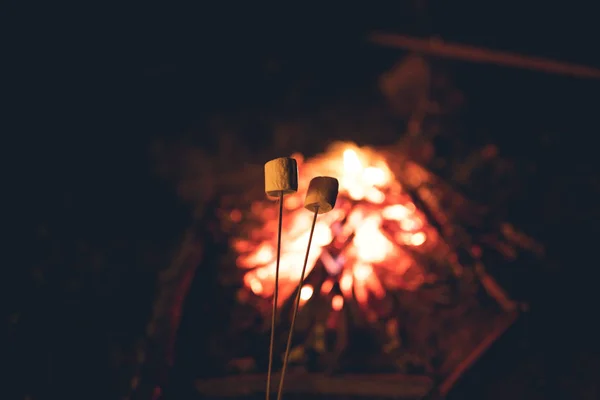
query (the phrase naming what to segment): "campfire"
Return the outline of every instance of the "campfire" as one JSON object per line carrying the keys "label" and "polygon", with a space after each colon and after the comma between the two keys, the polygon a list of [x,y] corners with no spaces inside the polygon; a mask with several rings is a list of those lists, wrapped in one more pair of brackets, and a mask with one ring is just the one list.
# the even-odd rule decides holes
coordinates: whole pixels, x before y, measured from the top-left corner
{"label": "campfire", "polygon": [[[365,148],[352,143],[336,143],[322,154],[305,160],[301,154],[292,154],[300,170],[297,193],[284,196],[283,228],[276,327],[274,371],[281,370],[295,292],[298,287],[313,216],[302,206],[311,177],[330,176],[339,180],[339,195],[334,209],[317,217],[307,265],[307,274],[300,292],[300,309],[295,327],[285,392],[306,395],[420,398],[433,391],[445,394],[458,378],[514,321],[522,308],[493,277],[511,277],[511,264],[543,253],[543,247],[503,219],[503,196],[514,187],[509,160],[502,159],[494,145],[450,157],[436,154],[435,139],[449,134],[437,116],[452,114],[460,104],[460,93],[443,79],[433,80],[427,60],[412,55],[382,77],[382,89],[396,113],[409,121],[408,130],[394,145],[384,148]],[[285,126],[274,128],[275,144],[256,155],[227,130],[220,132],[218,151],[176,146],[162,151],[164,174],[175,181],[181,198],[193,206],[195,219],[168,268],[161,275],[161,288],[148,329],[148,342],[165,353],[170,363],[187,292],[198,294],[187,314],[189,335],[184,350],[211,367],[198,373],[196,388],[204,397],[215,398],[264,393],[273,305],[279,204],[276,199],[265,199],[263,161],[296,148],[313,148],[301,140],[288,142],[288,138],[306,138]],[[201,340],[195,330],[198,316],[211,324],[201,324]],[[380,120],[369,120],[369,130],[377,129]]]}
{"label": "campfire", "polygon": [[[300,172],[297,193],[285,195],[279,282],[278,313],[275,344],[275,370],[281,367],[294,296],[298,287],[313,216],[302,205],[310,180],[314,176],[332,176],[339,180],[339,194],[335,208],[317,218],[304,282],[300,292],[300,306],[291,355],[290,387],[285,390],[304,392],[309,381],[315,391],[332,394],[359,390],[371,381],[371,393],[390,395],[407,390],[430,391],[434,381],[443,382],[438,389],[445,392],[468,365],[514,322],[520,307],[492,277],[483,261],[488,254],[494,259],[515,260],[520,251],[541,252],[539,245],[507,223],[486,217],[486,210],[470,201],[455,188],[410,158],[401,146],[384,149],[360,147],[352,143],[335,143],[325,153],[306,160],[299,154],[294,154]],[[276,199],[259,199],[250,191],[241,204],[226,198],[220,212],[222,228],[230,237],[231,254],[222,262],[220,283],[226,287],[238,285],[229,331],[222,340],[228,341],[224,369],[244,376],[197,381],[199,391],[217,396],[235,390],[249,392],[264,390],[267,346],[274,293],[279,204]],[[370,374],[346,379],[330,376],[332,372]],[[393,386],[383,390],[391,375],[395,376]],[[262,188],[258,181],[248,187]],[[318,374],[309,379],[307,372]]]}
{"label": "campfire", "polygon": [[[338,202],[334,210],[319,217],[315,229],[307,270],[308,277],[317,265],[322,266],[328,275],[319,288],[307,283],[301,290],[301,306],[317,293],[327,297],[338,284],[341,293],[331,297],[330,306],[335,311],[341,310],[345,300],[354,299],[368,313],[370,300],[384,299],[387,290],[415,290],[428,279],[426,269],[416,261],[416,257],[435,250],[438,239],[435,231],[396,178],[383,157],[372,150],[359,148],[352,144],[338,144],[326,154],[304,162],[301,155],[295,153],[301,171],[298,192],[285,198],[283,207],[287,210],[283,232],[280,277],[280,305],[284,303],[297,288],[312,219],[302,205],[311,176],[328,175],[337,177],[340,183]],[[249,239],[235,239],[232,246],[239,254],[237,266],[247,271],[244,277],[244,285],[258,296],[269,298],[273,295],[275,270],[276,236],[276,204],[257,205],[257,212],[260,216],[261,226],[251,231]]]}

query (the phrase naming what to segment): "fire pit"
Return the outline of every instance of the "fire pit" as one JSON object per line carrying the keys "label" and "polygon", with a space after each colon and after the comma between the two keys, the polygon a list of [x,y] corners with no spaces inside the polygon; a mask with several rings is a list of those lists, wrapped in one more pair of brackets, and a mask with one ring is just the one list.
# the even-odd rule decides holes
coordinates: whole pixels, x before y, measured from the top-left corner
{"label": "fire pit", "polygon": [[[336,143],[324,154],[308,160],[296,153],[300,171],[299,192],[285,198],[281,262],[276,354],[283,355],[292,306],[292,294],[297,289],[312,218],[301,205],[311,176],[328,175],[339,178],[340,190],[336,209],[318,217],[307,269],[307,278],[301,290],[301,302],[291,356],[291,365],[286,392],[303,394],[421,398],[435,391],[444,394],[465,369],[513,323],[518,313],[518,306],[486,271],[482,260],[484,254],[491,251],[505,255],[522,247],[535,247],[532,241],[505,223],[483,228],[484,212],[451,187],[395,149],[378,150],[359,147],[351,143]],[[220,215],[224,230],[231,235],[232,260],[222,262],[221,283],[227,286],[238,285],[230,330],[227,334],[230,358],[224,367],[230,376],[197,380],[196,385],[199,392],[210,397],[247,395],[264,391],[268,334],[274,284],[277,223],[277,204],[267,200],[253,200],[244,204],[226,201]],[[275,369],[281,366],[281,357],[275,356]],[[249,193],[247,199],[263,197]]]}

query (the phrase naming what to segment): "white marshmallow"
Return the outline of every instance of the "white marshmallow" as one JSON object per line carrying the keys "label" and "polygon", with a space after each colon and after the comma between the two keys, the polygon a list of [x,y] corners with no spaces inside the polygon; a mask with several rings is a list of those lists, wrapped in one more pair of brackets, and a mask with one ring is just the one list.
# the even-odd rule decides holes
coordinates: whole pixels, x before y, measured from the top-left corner
{"label": "white marshmallow", "polygon": [[281,193],[286,194],[297,192],[298,186],[298,172],[297,163],[295,159],[287,157],[282,157],[270,161],[265,164],[265,191],[267,195],[274,197],[278,197]]}
{"label": "white marshmallow", "polygon": [[314,212],[316,209],[319,215],[330,211],[334,208],[337,198],[339,186],[339,182],[336,178],[323,176],[313,178],[310,182],[306,197],[305,198],[304,207],[310,211]]}

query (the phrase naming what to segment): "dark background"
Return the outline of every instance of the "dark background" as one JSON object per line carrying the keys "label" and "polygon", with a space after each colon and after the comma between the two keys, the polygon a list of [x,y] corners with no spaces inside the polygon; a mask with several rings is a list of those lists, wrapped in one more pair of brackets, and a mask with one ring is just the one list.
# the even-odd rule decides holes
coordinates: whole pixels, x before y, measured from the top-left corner
{"label": "dark background", "polygon": [[[192,135],[197,145],[210,148],[214,140],[205,129],[214,115],[302,115],[332,102],[353,99],[375,84],[375,78],[405,54],[401,51],[378,48],[366,42],[366,34],[375,30],[425,36],[558,59],[600,67],[597,42],[600,32],[591,3],[477,5],[458,2],[410,1],[392,5],[300,4],[272,7],[236,4],[154,7],[150,5],[106,7],[48,5],[44,8],[10,8],[4,55],[7,135],[4,148],[9,165],[6,195],[17,207],[8,209],[8,221],[13,222],[20,243],[10,249],[15,261],[7,262],[2,281],[8,302],[7,366],[11,372],[9,396],[43,398],[53,391],[82,398],[115,398],[120,385],[111,366],[142,333],[151,309],[157,270],[168,262],[172,250],[191,219],[189,208],[178,199],[172,184],[158,177],[150,149],[156,139],[173,140]],[[544,172],[519,205],[511,205],[513,218],[548,245],[550,262],[546,271],[530,284],[532,310],[528,354],[502,367],[487,361],[493,372],[470,380],[479,395],[499,386],[513,388],[512,397],[533,398],[531,393],[546,393],[540,398],[582,398],[582,387],[599,373],[596,335],[598,199],[597,108],[598,82],[454,61],[439,63],[465,96],[464,141],[497,143],[504,155],[535,160]],[[256,146],[270,141],[270,133],[259,124],[248,123],[240,139]]]}

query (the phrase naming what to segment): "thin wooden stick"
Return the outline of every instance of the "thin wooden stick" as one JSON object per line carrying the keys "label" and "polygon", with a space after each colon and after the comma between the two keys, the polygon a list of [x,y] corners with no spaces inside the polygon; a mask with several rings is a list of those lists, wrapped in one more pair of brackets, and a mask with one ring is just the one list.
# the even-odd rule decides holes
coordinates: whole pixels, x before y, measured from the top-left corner
{"label": "thin wooden stick", "polygon": [[274,347],[275,327],[278,297],[278,286],[280,265],[281,243],[282,225],[283,203],[283,198],[284,194],[282,190],[279,196],[279,210],[278,225],[277,248],[276,263],[275,282],[273,303],[271,323],[271,330],[269,350],[269,357],[267,377],[266,400],[269,400],[271,391],[271,381]]}
{"label": "thin wooden stick", "polygon": [[463,60],[472,62],[493,64],[563,75],[567,75],[581,78],[600,79],[600,69],[587,66],[571,64],[558,61],[529,56],[459,44],[446,43],[440,40],[418,38],[393,34],[375,33],[370,36],[370,40],[379,45],[403,49],[415,52],[446,58]]}
{"label": "thin wooden stick", "polygon": [[285,376],[292,340],[296,318],[298,311],[300,300],[301,291],[307,266],[310,249],[318,214],[319,207],[316,205],[310,232],[306,254],[296,295],[292,318],[284,357],[278,390],[277,400],[281,400]]}

